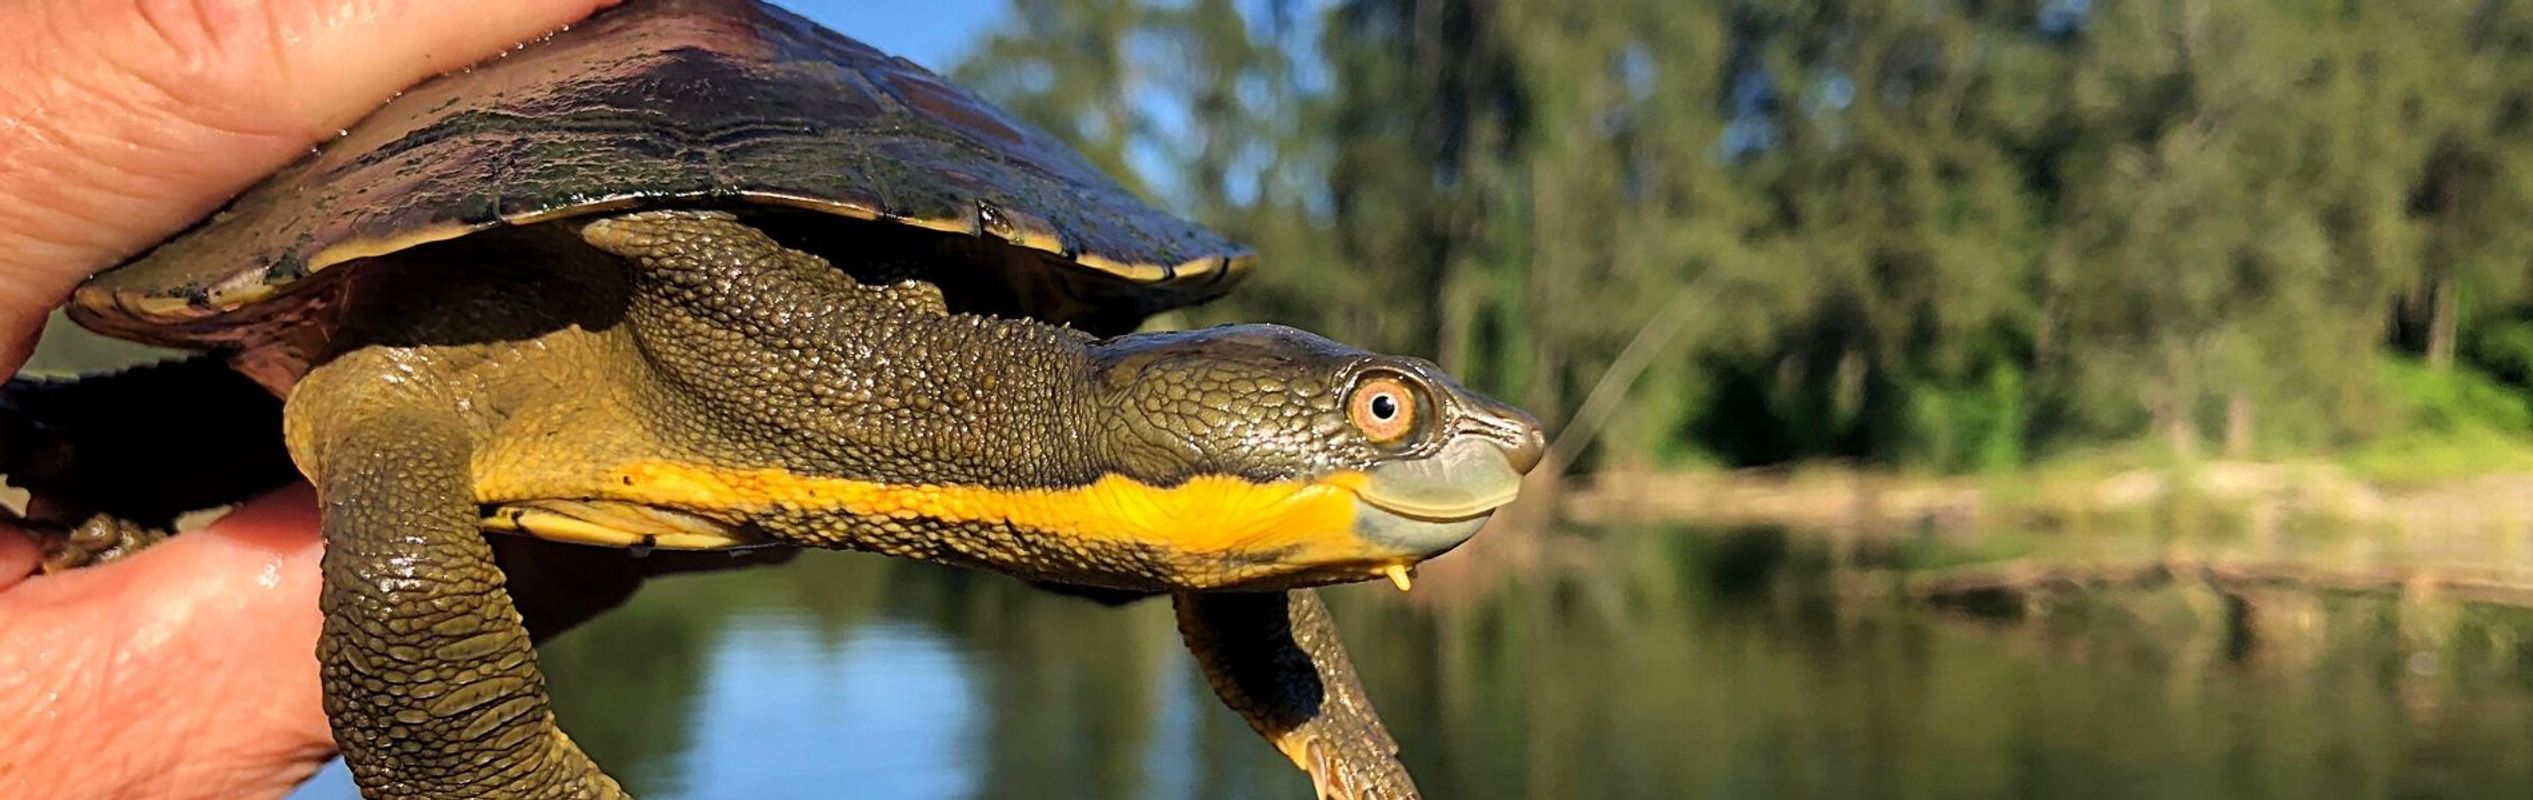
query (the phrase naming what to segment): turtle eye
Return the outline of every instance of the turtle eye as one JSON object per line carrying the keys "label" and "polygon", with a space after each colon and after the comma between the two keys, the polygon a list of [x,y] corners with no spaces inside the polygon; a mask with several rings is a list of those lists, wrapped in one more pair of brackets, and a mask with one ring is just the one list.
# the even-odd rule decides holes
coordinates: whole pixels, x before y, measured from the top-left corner
{"label": "turtle eye", "polygon": [[1416,428],[1418,403],[1412,389],[1396,377],[1380,376],[1367,379],[1358,384],[1348,402],[1349,421],[1372,442],[1386,444],[1401,440]]}

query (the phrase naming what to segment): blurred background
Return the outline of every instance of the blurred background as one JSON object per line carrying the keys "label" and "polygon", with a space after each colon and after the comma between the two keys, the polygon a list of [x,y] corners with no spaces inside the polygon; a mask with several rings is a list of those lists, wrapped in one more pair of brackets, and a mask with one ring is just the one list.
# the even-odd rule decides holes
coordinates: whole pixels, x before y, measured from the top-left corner
{"label": "blurred background", "polygon": [[[1281,321],[1375,349],[1421,354],[1552,422],[1555,475],[1464,550],[1429,564],[1413,594],[1356,586],[1331,591],[1360,667],[1431,798],[2520,797],[2533,771],[2533,292],[2533,3],[2498,0],[1737,0],[795,0],[794,10],[946,73],[1075,146],[1138,192],[1258,247],[1264,264],[1242,291],[1162,324]],[[546,649],[560,713],[578,740],[647,797],[1301,798],[1308,785],[1204,690],[1157,603],[1113,610],[1033,592],[1000,578],[852,556],[812,556],[782,570],[661,582],[630,607]],[[305,794],[341,796],[339,775]]]}

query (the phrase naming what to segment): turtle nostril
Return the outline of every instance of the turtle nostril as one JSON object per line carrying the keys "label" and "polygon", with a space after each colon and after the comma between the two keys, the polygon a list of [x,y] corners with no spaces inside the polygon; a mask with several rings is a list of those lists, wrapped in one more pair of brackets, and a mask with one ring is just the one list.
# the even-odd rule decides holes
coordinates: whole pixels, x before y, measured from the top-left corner
{"label": "turtle nostril", "polygon": [[1544,434],[1536,425],[1525,426],[1517,441],[1510,443],[1505,449],[1505,454],[1512,468],[1517,472],[1526,474],[1538,465],[1544,456],[1546,444]]}
{"label": "turtle nostril", "polygon": [[1547,446],[1543,426],[1532,416],[1518,409],[1500,404],[1490,404],[1493,406],[1471,415],[1469,426],[1463,429],[1491,440],[1502,452],[1509,465],[1516,473],[1527,474],[1543,460]]}

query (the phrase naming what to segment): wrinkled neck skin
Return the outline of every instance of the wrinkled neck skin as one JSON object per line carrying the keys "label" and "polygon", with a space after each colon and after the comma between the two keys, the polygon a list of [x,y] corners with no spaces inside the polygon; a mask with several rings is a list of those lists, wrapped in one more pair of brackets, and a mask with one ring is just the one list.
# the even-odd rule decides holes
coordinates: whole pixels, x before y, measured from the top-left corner
{"label": "wrinkled neck skin", "polygon": [[1036,321],[947,313],[937,290],[920,282],[870,286],[821,261],[803,256],[787,262],[706,260],[682,269],[647,260],[634,274],[633,326],[644,355],[684,407],[658,416],[709,421],[684,431],[689,445],[732,462],[861,480],[1016,488],[1081,486],[1112,474],[1163,487],[1211,473],[1261,481],[1297,479],[1358,465],[1360,453],[1331,451],[1327,426],[1342,415],[1328,377],[1367,355],[1291,329],[1243,326],[1098,338]]}
{"label": "wrinkled neck skin", "polygon": [[[776,466],[818,475],[888,482],[1032,488],[1081,486],[1114,474],[1165,488],[1208,473],[1262,481],[1294,479],[1345,466],[1299,441],[1313,431],[1297,417],[1330,412],[1338,401],[1314,382],[1274,374],[1290,360],[1233,360],[1249,350],[1224,345],[1221,330],[1132,334],[1102,339],[1038,321],[943,313],[921,283],[869,288],[831,269],[820,273],[749,272],[699,286],[644,280],[633,308],[636,338],[687,414],[663,415],[704,421],[686,430],[691,446],[739,465]],[[1240,447],[1241,464],[1226,458],[1228,447]]]}
{"label": "wrinkled neck skin", "polygon": [[695,424],[664,431],[688,447],[739,466],[780,467],[808,474],[884,482],[1021,487],[1075,485],[1095,478],[1104,467],[1090,439],[1103,405],[1095,378],[1099,343],[1074,331],[1035,322],[943,313],[938,295],[922,284],[867,287],[833,269],[732,269],[691,284],[675,272],[638,274],[632,313],[635,339],[669,391],[664,418],[695,420]]}

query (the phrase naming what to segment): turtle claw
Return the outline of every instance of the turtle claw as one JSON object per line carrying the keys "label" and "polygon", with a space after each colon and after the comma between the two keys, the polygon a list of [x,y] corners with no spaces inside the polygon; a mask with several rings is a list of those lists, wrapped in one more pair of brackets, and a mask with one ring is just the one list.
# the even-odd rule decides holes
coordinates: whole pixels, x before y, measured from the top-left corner
{"label": "turtle claw", "polygon": [[1312,782],[1316,798],[1320,800],[1343,800],[1349,797],[1352,790],[1351,781],[1340,765],[1336,763],[1329,748],[1319,741],[1313,741],[1305,747],[1304,768]]}
{"label": "turtle claw", "polygon": [[1307,745],[1305,770],[1310,776],[1318,800],[1371,800],[1375,795],[1361,794],[1361,781],[1336,757],[1334,748],[1316,740]]}
{"label": "turtle claw", "polygon": [[75,569],[100,565],[121,559],[166,539],[167,533],[132,521],[105,514],[97,514],[74,526],[64,527],[22,518],[9,521],[35,535],[43,553],[38,570],[42,574],[56,574]]}
{"label": "turtle claw", "polygon": [[1418,800],[1418,795],[1402,773],[1386,781],[1366,772],[1395,764],[1395,752],[1345,754],[1341,745],[1329,742],[1325,737],[1313,737],[1293,760],[1309,775],[1317,800]]}

